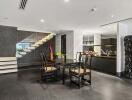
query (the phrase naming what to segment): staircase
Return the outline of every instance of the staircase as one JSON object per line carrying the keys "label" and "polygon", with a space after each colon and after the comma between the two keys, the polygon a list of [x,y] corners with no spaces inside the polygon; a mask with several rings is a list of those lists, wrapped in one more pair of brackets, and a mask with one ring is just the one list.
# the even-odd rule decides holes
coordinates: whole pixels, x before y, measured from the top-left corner
{"label": "staircase", "polygon": [[38,47],[42,45],[52,38],[53,38],[55,34],[54,33],[50,33],[50,34],[45,36],[40,39],[39,39],[33,44],[28,48],[27,49],[23,49],[25,50],[21,52],[20,53],[19,57],[17,54],[16,57],[0,57],[0,75],[2,74],[16,72],[18,71],[17,67],[18,69],[17,65],[18,67],[17,62],[17,58],[20,58],[31,52],[37,48]]}
{"label": "staircase", "polygon": [[17,61],[16,57],[0,57],[0,74],[8,73],[17,72]]}
{"label": "staircase", "polygon": [[26,49],[23,49],[25,50],[19,53],[21,54],[17,55],[17,58],[20,58],[24,56],[28,53],[32,52],[34,50],[38,47],[42,45],[48,41],[49,40],[53,38],[55,34],[54,33],[50,33],[50,34],[44,37],[36,42]]}

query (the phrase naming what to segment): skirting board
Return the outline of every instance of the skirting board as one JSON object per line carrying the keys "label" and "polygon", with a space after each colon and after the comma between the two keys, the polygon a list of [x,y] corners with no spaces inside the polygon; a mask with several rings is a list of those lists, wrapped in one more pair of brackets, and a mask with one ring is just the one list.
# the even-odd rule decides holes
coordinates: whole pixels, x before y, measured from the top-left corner
{"label": "skirting board", "polygon": [[124,77],[124,72],[117,72],[116,76],[117,74],[117,77]]}
{"label": "skirting board", "polygon": [[41,63],[42,62],[32,62],[28,63],[18,63],[18,69],[22,67],[29,66],[38,66],[39,65],[40,67]]}

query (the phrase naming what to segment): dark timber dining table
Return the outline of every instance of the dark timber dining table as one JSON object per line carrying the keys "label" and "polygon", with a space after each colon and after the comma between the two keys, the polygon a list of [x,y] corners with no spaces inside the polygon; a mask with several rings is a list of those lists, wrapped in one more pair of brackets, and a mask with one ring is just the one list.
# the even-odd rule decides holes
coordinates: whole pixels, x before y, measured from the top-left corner
{"label": "dark timber dining table", "polygon": [[66,61],[63,61],[59,59],[57,59],[56,62],[56,64],[60,65],[62,69],[62,83],[65,84],[66,76],[66,69],[68,69],[72,66],[71,65],[75,64],[74,60],[70,59],[66,59]]}

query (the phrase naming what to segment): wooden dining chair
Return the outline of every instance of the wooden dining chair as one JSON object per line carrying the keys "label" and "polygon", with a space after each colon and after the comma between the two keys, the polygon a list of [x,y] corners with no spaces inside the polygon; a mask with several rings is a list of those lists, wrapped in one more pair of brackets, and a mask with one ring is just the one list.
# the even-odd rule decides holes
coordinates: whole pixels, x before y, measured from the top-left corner
{"label": "wooden dining chair", "polygon": [[73,63],[70,64],[73,66],[79,66],[81,64],[82,60],[82,52],[77,52],[76,54],[76,58],[75,58]]}
{"label": "wooden dining chair", "polygon": [[82,52],[77,52],[76,55],[76,59],[73,60],[76,62],[81,62],[82,58]]}
{"label": "wooden dining chair", "polygon": [[51,62],[48,61],[46,56],[44,52],[42,53],[41,54],[41,60],[42,64],[41,71],[41,80],[45,80],[50,79],[52,78],[57,79],[57,77],[58,69],[53,61]]}
{"label": "wooden dining chair", "polygon": [[[79,88],[84,84],[82,83],[86,83],[86,82],[90,84],[91,86],[91,68],[92,56],[87,54],[81,53],[81,63],[78,65],[79,64],[73,65],[72,64],[69,70],[70,79],[70,83],[73,83],[79,86]],[[86,76],[89,76],[89,78],[86,78]]]}

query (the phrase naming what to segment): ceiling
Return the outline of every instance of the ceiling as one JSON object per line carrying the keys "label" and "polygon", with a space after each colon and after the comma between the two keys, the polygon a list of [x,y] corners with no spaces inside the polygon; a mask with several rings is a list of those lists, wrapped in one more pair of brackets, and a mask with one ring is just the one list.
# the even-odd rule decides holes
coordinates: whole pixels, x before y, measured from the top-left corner
{"label": "ceiling", "polygon": [[[128,18],[132,17],[132,13],[130,13],[132,9],[132,0],[70,0],[70,2],[64,2],[64,0],[28,0],[25,10],[20,10],[19,8],[20,0],[0,0],[0,25],[16,26],[17,27],[30,30],[40,30],[44,31],[49,30],[47,31],[60,30],[71,30],[75,29],[88,30],[93,30],[98,29],[101,25]],[[96,11],[91,12],[93,11],[90,10],[96,7]],[[44,19],[44,23],[39,22],[42,19]]]}

